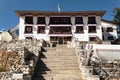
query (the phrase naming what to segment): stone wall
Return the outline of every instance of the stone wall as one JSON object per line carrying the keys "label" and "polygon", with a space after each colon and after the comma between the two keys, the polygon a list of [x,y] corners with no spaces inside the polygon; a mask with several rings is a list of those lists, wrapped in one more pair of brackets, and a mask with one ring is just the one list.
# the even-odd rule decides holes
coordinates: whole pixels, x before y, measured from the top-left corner
{"label": "stone wall", "polygon": [[[88,50],[86,51],[83,47],[83,50],[81,46],[76,46],[76,54],[78,61],[80,70],[81,70],[83,77],[85,80],[119,80],[120,78],[120,62],[119,60],[115,60],[110,62],[101,62],[97,63],[93,61],[91,61],[91,57],[87,57],[91,55],[87,55],[89,54],[93,51],[92,50]],[[89,64],[85,64],[88,63],[89,60]]]}
{"label": "stone wall", "polygon": [[[41,39],[41,41],[27,40],[21,40],[15,41],[16,40],[9,42],[1,42],[0,46],[0,50],[5,51],[11,51],[12,53],[8,60],[10,62],[9,65],[9,72],[11,75],[11,76],[6,74],[8,72],[4,72],[5,74],[2,74],[2,71],[0,76],[2,80],[4,77],[4,80],[6,80],[5,78],[9,77],[10,79],[8,80],[13,80],[15,78],[21,80],[30,80],[34,70],[34,68],[36,65],[37,60],[40,52],[41,51],[42,41]],[[18,75],[20,76],[17,76]]]}

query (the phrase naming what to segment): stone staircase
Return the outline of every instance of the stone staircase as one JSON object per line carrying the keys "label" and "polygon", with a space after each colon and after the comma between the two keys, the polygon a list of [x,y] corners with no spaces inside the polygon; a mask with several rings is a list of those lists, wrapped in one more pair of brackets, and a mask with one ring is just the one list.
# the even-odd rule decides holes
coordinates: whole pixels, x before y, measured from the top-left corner
{"label": "stone staircase", "polygon": [[72,48],[67,48],[66,45],[57,45],[57,47],[50,48],[46,47],[48,48],[44,48],[43,52],[40,54],[39,59],[35,68],[34,75],[33,73],[32,80],[82,80],[81,75],[81,74],[78,63],[75,53],[74,49]]}

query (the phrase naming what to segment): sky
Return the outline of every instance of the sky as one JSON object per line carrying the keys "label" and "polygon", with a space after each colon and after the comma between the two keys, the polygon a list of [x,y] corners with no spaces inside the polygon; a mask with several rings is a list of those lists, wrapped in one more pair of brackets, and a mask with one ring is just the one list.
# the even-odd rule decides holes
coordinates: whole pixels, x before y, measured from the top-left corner
{"label": "sky", "polygon": [[15,26],[19,23],[19,19],[17,15],[16,17],[15,10],[29,10],[46,11],[58,11],[58,3],[60,6],[61,11],[98,11],[105,10],[106,12],[104,16],[101,18],[107,20],[112,20],[113,18],[113,14],[112,10],[117,7],[120,7],[120,0],[0,0],[0,30],[5,29],[6,29],[6,30],[11,28]]}

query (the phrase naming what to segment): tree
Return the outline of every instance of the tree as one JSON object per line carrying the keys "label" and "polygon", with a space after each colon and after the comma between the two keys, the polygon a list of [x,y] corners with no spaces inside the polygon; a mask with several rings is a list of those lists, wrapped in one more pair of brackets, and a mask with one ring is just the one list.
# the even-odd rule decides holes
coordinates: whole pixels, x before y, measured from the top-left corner
{"label": "tree", "polygon": [[118,28],[118,33],[120,33],[120,8],[115,8],[113,11],[114,16],[113,21],[117,26]]}

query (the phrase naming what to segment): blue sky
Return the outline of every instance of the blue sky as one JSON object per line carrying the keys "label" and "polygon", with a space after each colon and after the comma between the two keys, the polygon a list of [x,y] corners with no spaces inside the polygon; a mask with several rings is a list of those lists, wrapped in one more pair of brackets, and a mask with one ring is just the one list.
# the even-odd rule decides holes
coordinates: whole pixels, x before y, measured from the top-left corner
{"label": "blue sky", "polygon": [[100,10],[105,10],[107,11],[103,17],[103,19],[110,20],[114,19],[113,18],[113,15],[112,10],[116,7],[120,7],[120,0],[0,0],[0,30],[3,29],[10,29],[12,27],[16,26],[19,22],[19,20],[14,11],[17,10],[31,10],[48,11],[57,11],[57,5],[60,4],[61,11],[78,11],[97,10],[97,11]]}

